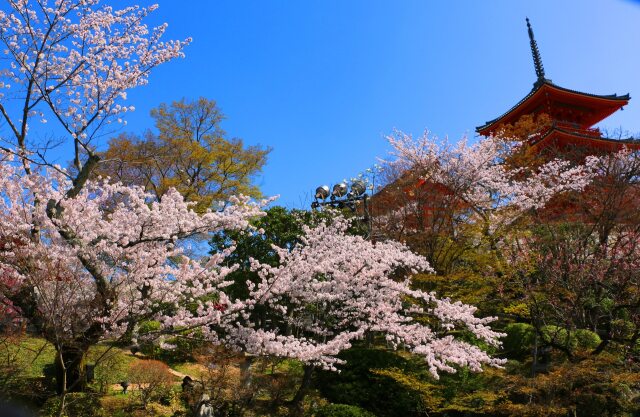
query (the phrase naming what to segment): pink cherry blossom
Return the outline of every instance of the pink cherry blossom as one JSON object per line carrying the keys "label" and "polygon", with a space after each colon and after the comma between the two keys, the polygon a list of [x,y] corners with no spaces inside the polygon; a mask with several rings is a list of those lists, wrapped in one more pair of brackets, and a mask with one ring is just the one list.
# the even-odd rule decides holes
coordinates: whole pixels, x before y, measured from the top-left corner
{"label": "pink cherry blossom", "polygon": [[[128,89],[147,84],[150,72],[157,66],[183,55],[183,49],[191,41],[163,41],[162,37],[167,27],[166,23],[151,29],[143,22],[158,6],[144,7],[130,6],[120,9],[101,4],[100,0],[32,0],[27,1],[10,1],[0,13],[0,52],[5,58],[0,65],[0,83],[6,91],[0,94],[0,114],[10,130],[22,157],[27,156],[29,142],[27,138],[32,120],[55,120],[74,142],[76,166],[80,170],[81,153],[92,153],[95,149],[92,139],[110,123],[122,120],[126,112],[135,108],[126,104]],[[40,154],[30,154],[39,162],[43,162]]]}
{"label": "pink cherry blossom", "polygon": [[[251,296],[243,303],[258,311],[267,311],[268,324],[258,325],[259,315],[239,315],[237,320],[225,324],[226,342],[254,355],[271,355],[296,358],[308,364],[333,369],[341,362],[336,355],[370,332],[385,334],[390,347],[403,346],[424,357],[433,375],[437,377],[439,371],[455,372],[454,366],[467,366],[476,371],[481,371],[481,364],[499,366],[503,361],[491,357],[479,348],[450,335],[454,329],[464,329],[479,339],[496,346],[500,335],[487,325],[495,318],[475,318],[475,308],[411,288],[410,278],[415,272],[432,273],[431,269],[424,258],[413,253],[401,243],[390,241],[374,243],[361,237],[347,234],[348,220],[338,217],[313,227],[305,227],[301,244],[291,249],[275,248],[280,257],[280,264],[275,267],[253,261],[253,269],[259,273],[260,281],[254,284],[248,282]],[[429,317],[439,322],[438,330],[419,323],[417,317]]]}
{"label": "pink cherry blossom", "polygon": [[[89,181],[75,197],[66,196],[72,185],[64,176],[53,171],[23,175],[6,154],[0,166],[0,268],[5,276],[11,276],[11,286],[4,278],[0,290],[1,297],[19,306],[25,314],[30,307],[30,319],[42,322],[42,332],[72,339],[98,326],[96,341],[109,337],[116,337],[142,318],[159,318],[167,327],[217,324],[225,310],[238,307],[220,291],[226,285],[225,276],[234,269],[220,266],[226,254],[217,254],[204,261],[185,257],[180,242],[197,235],[224,230],[248,228],[250,219],[263,214],[259,206],[244,198],[233,198],[223,210],[197,215],[175,190],[171,190],[159,201],[155,201],[139,187]],[[170,315],[161,315],[159,304],[176,306]],[[197,315],[190,313],[185,306],[193,302],[200,302]],[[40,229],[40,239],[34,241],[32,233],[34,218]],[[37,204],[35,195],[41,201],[49,201],[48,206]],[[52,207],[59,207],[59,215],[51,215]],[[34,299],[20,299],[28,292]],[[214,301],[208,295],[214,295],[218,300]]]}
{"label": "pink cherry blossom", "polygon": [[[400,132],[387,138],[392,147],[391,159],[385,162],[386,166],[398,175],[410,171],[429,183],[438,184],[448,191],[465,206],[471,209],[473,215],[491,223],[494,228],[511,223],[527,210],[543,208],[556,194],[572,191],[583,191],[598,173],[599,158],[594,156],[587,157],[582,165],[559,159],[549,161],[540,167],[532,174],[524,175],[522,169],[512,169],[505,164],[505,158],[517,151],[521,143],[500,137],[481,138],[475,144],[468,144],[465,137],[454,146],[432,137],[426,132],[418,139]],[[396,210],[408,211],[401,207]],[[391,211],[388,216],[394,217]]]}

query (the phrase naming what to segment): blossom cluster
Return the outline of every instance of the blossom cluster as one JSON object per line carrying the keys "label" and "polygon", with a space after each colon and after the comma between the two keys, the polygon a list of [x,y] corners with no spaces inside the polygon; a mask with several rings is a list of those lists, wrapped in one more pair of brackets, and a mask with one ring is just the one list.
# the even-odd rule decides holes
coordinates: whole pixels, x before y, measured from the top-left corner
{"label": "blossom cluster", "polygon": [[[150,29],[143,21],[158,5],[147,7],[131,6],[120,9],[101,4],[100,0],[39,0],[29,1],[10,1],[6,10],[0,10],[0,53],[4,55],[10,65],[0,71],[0,83],[5,91],[0,96],[0,100],[11,95],[25,101],[26,117],[39,116],[43,123],[49,115],[55,118],[70,135],[79,140],[88,140],[103,126],[116,120],[121,122],[123,113],[135,110],[133,106],[123,104],[129,89],[147,84],[150,71],[156,66],[183,55],[183,48],[191,41],[165,41],[161,39],[167,28],[166,24]],[[9,118],[7,107],[3,114],[17,135],[25,136],[20,126],[27,122],[20,107],[21,117]]]}
{"label": "blossom cluster", "polygon": [[[291,249],[275,248],[280,257],[280,265],[274,266],[253,262],[253,268],[261,278],[257,283],[247,282],[251,293],[245,303],[249,309],[268,312],[268,323],[259,325],[259,314],[252,320],[248,314],[227,327],[229,342],[252,354],[291,357],[330,369],[340,362],[336,355],[367,334],[384,333],[391,347],[403,346],[424,357],[433,375],[437,377],[439,371],[455,372],[454,366],[467,366],[476,371],[484,364],[499,366],[502,361],[492,358],[476,346],[452,336],[453,332],[462,330],[487,343],[498,346],[500,334],[490,329],[488,325],[495,318],[480,318],[473,316],[476,308],[412,288],[410,278],[416,272],[433,273],[426,260],[398,242],[390,241],[376,243],[347,233],[349,222],[340,216],[313,226],[305,226],[301,244]],[[419,317],[433,320],[438,324],[432,327],[423,324]]]}
{"label": "blossom cluster", "polygon": [[[225,276],[233,269],[221,266],[225,254],[217,254],[202,262],[185,256],[180,241],[204,233],[248,228],[250,219],[263,214],[258,204],[252,203],[246,198],[236,198],[222,210],[196,214],[180,194],[172,189],[158,202],[138,187],[89,181],[79,194],[71,199],[65,193],[73,184],[54,172],[25,174],[8,160],[0,164],[0,243],[0,267],[19,285],[1,286],[2,297],[9,299],[27,291],[35,298],[34,303],[42,320],[50,320],[50,330],[72,338],[99,324],[101,337],[116,337],[141,318],[158,318],[167,326],[214,325],[220,320],[221,311],[216,306],[224,296],[220,290],[226,285]],[[61,210],[55,217],[47,208],[57,204]],[[187,306],[194,302],[201,303],[197,311],[188,310]],[[34,240],[34,224],[39,228],[39,238]],[[168,314],[161,306],[173,305]]]}
{"label": "blossom cluster", "polygon": [[475,211],[489,216],[501,211],[511,211],[512,216],[527,210],[544,207],[555,195],[569,191],[582,191],[598,173],[598,157],[588,156],[584,163],[576,165],[564,160],[554,159],[545,163],[533,173],[524,173],[522,169],[510,167],[504,162],[506,158],[518,151],[521,143],[498,137],[483,138],[473,144],[468,144],[465,138],[453,146],[433,138],[426,131],[420,138],[414,138],[401,132],[397,132],[394,136],[387,137],[393,149],[391,155],[394,159],[387,162],[387,165],[401,172],[413,171],[419,174],[424,180],[441,185]]}

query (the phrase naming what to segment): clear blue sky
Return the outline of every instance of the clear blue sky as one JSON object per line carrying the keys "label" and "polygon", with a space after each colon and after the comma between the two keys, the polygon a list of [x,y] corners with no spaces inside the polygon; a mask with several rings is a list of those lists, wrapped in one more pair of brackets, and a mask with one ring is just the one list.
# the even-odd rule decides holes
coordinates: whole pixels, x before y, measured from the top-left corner
{"label": "clear blue sky", "polygon": [[[454,141],[466,133],[473,137],[475,127],[503,113],[530,91],[535,78],[524,18],[530,17],[548,77],[561,86],[597,94],[630,93],[633,98],[624,110],[606,120],[604,127],[640,132],[640,3],[628,0],[514,1],[396,1],[354,0],[272,1],[156,0],[161,4],[151,23],[169,22],[167,38],[193,37],[193,44],[186,49],[187,58],[157,68],[148,86],[130,92],[128,101],[138,109],[128,117],[127,131],[140,132],[152,125],[148,110],[162,102],[202,96],[216,100],[228,118],[222,125],[230,135],[240,137],[250,144],[260,144],[274,148],[259,183],[265,195],[281,194],[280,204],[292,207],[308,206],[314,187],[355,175],[375,163],[388,149],[384,136],[395,128],[418,135],[425,129]],[[131,3],[117,0],[115,5]]]}

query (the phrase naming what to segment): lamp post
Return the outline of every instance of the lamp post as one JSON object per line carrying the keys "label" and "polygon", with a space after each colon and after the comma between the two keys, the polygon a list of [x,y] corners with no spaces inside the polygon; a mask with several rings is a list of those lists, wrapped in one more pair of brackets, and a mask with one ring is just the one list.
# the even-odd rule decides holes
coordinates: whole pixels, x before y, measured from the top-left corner
{"label": "lamp post", "polygon": [[344,181],[336,184],[331,188],[327,185],[323,185],[317,188],[315,192],[315,198],[311,205],[314,210],[320,207],[327,206],[339,209],[348,208],[355,213],[358,202],[363,201],[363,220],[367,223],[368,235],[371,236],[371,228],[368,204],[368,196],[366,192],[366,184],[361,180],[356,180],[351,183],[350,189]]}

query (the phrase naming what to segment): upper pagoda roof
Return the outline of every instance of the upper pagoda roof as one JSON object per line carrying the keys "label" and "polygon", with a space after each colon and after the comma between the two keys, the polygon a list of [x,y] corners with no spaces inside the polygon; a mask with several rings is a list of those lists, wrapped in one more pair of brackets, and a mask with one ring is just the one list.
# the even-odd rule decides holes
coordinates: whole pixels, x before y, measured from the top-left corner
{"label": "upper pagoda roof", "polygon": [[599,95],[581,92],[556,85],[551,80],[546,78],[538,46],[536,41],[528,18],[526,18],[527,26],[534,66],[537,78],[533,88],[523,99],[502,115],[476,128],[477,133],[486,136],[492,133],[501,125],[515,123],[522,115],[531,114],[546,113],[553,117],[558,108],[569,109],[576,117],[573,122],[579,124],[581,128],[589,128],[627,104],[630,98],[629,94],[620,96],[616,94],[608,95]]}
{"label": "upper pagoda roof", "polygon": [[599,95],[581,92],[559,86],[547,79],[542,79],[536,82],[532,90],[514,106],[502,115],[476,128],[477,132],[482,135],[487,135],[500,125],[510,123],[515,123],[522,115],[534,113],[542,109],[542,113],[550,105],[550,101],[560,101],[580,107],[587,107],[591,110],[582,124],[587,128],[607,117],[627,104],[630,99],[630,94],[620,95],[615,94],[607,95]]}

